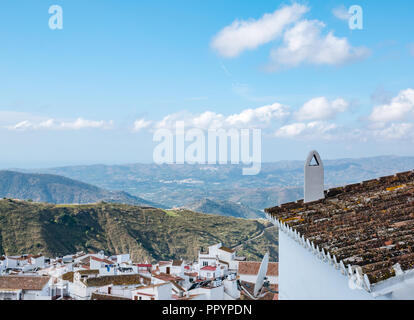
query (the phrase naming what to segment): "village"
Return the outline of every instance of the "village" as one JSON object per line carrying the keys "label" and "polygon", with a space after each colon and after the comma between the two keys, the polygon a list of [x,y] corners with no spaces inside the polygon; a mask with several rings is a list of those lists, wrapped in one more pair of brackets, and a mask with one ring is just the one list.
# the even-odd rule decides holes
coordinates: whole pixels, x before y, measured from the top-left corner
{"label": "village", "polygon": [[[264,263],[259,261],[248,261],[243,257],[238,257],[235,250],[226,247],[219,243],[208,247],[206,250],[200,250],[196,261],[188,262],[180,260],[160,261],[154,264],[146,262],[132,262],[129,254],[106,256],[104,252],[92,253],[79,252],[75,254],[52,258],[42,255],[0,256],[0,300],[278,300],[278,263],[274,262],[265,263],[265,277],[260,279]],[[256,288],[261,289],[257,293]]]}

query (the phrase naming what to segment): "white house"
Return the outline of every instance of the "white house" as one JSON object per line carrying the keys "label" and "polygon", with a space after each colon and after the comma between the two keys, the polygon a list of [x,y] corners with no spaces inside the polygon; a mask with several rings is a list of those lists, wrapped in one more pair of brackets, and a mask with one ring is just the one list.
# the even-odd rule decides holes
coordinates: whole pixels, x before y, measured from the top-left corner
{"label": "white house", "polygon": [[199,278],[204,279],[213,280],[220,277],[221,275],[220,269],[216,266],[204,266],[206,267],[202,267],[199,271]]}
{"label": "white house", "polygon": [[109,295],[114,294],[121,295],[131,299],[131,294],[132,290],[141,285],[148,285],[151,283],[151,279],[136,274],[134,275],[124,275],[102,276],[82,276],[79,272],[75,272],[73,282],[69,284],[70,295],[74,298],[80,300],[89,300],[93,292],[104,293]]}
{"label": "white house", "polygon": [[[237,275],[238,274],[240,280],[245,282],[256,283],[261,263],[256,261],[240,261],[239,264]],[[274,285],[278,285],[278,276],[279,268],[277,262],[269,262],[266,277],[270,284]]]}
{"label": "white house", "polygon": [[51,300],[52,298],[50,288],[50,282],[51,278],[46,276],[0,276],[0,300]]}
{"label": "white house", "polygon": [[189,294],[192,295],[204,295],[203,299],[206,300],[225,300],[224,297],[224,287],[222,284],[217,286],[212,286],[200,287],[190,291]]}
{"label": "white house", "polygon": [[[414,171],[411,171],[325,191],[323,199],[318,199],[319,184],[321,177],[311,177],[319,183],[314,190],[305,180],[306,190],[312,191],[308,197],[312,202],[302,200],[266,210],[267,218],[279,227],[279,299],[370,300],[414,299],[414,258],[411,245],[414,240],[414,226],[412,215],[414,208]],[[323,174],[323,170],[313,170],[312,175]],[[315,166],[323,166],[320,158]]]}
{"label": "white house", "polygon": [[159,272],[167,274],[169,274],[171,273],[172,261],[160,261],[156,267],[158,267]]}
{"label": "white house", "polygon": [[238,288],[237,280],[235,276],[233,278],[230,274],[223,282],[224,290],[223,300],[235,300],[240,298],[240,292]]}
{"label": "white house", "polygon": [[45,266],[45,257],[42,255],[35,255],[30,257],[30,264],[37,268],[44,268]]}
{"label": "white house", "polygon": [[132,291],[132,300],[172,300],[172,286],[171,282],[161,282],[163,283],[153,284],[137,288]]}
{"label": "white house", "polygon": [[236,256],[235,250],[229,248],[224,246],[220,243],[214,245],[210,246],[205,250],[200,251],[198,257],[198,269],[199,273],[203,267],[210,266],[219,266],[222,271],[222,267],[224,267],[224,274],[226,274],[230,271],[237,271],[239,261],[243,259]]}
{"label": "white house", "polygon": [[220,246],[217,251],[218,253],[218,258],[219,260],[228,264],[230,269],[237,270],[237,263],[235,259],[236,257],[235,250],[229,248],[224,246]]}
{"label": "white house", "polygon": [[183,276],[184,274],[184,265],[185,267],[184,261],[180,260],[174,260],[171,265],[170,268],[170,274],[179,276]]}

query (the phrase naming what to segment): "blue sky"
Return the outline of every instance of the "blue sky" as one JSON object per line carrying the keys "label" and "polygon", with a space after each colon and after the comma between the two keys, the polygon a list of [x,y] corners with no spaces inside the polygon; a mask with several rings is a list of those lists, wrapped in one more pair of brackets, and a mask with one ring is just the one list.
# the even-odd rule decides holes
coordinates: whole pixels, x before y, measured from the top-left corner
{"label": "blue sky", "polygon": [[[412,18],[414,4],[406,1],[241,1],[191,0],[163,1],[77,1],[12,0],[0,2],[0,144],[2,152],[0,167],[38,167],[73,164],[151,162],[154,145],[152,135],[154,128],[169,124],[162,119],[186,120],[190,125],[200,118],[229,124],[229,117],[237,118],[236,127],[263,128],[263,161],[304,159],[309,149],[318,149],[324,158],[361,157],[387,154],[413,155],[414,127],[414,76],[414,22]],[[338,14],[356,3],[363,8],[364,30],[350,30],[346,20],[338,18]],[[60,5],[63,10],[63,30],[50,30],[48,23],[50,16],[48,10],[51,5]],[[282,24],[284,9],[297,16]],[[287,47],[289,43],[300,46],[297,51]],[[236,50],[238,54],[228,54],[229,50]],[[263,119],[263,113],[269,116],[268,121]],[[311,38],[311,45],[304,43]]]}

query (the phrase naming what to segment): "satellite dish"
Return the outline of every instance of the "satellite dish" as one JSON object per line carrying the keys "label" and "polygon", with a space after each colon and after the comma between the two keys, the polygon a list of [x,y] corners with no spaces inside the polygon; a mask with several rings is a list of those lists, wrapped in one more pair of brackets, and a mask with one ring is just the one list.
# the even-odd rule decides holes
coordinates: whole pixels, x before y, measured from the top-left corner
{"label": "satellite dish", "polygon": [[259,292],[262,288],[264,283],[264,280],[266,276],[268,268],[269,258],[269,253],[266,253],[261,263],[257,278],[254,289],[254,296],[257,297]]}

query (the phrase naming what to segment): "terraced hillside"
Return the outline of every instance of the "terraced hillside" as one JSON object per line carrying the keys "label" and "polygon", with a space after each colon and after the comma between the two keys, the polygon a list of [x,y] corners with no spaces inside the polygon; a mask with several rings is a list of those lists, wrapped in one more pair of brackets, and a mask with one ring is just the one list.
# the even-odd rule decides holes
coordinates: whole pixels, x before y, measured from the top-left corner
{"label": "terraced hillside", "polygon": [[[265,237],[259,242],[261,251],[256,248],[257,241],[248,242],[248,240],[261,235],[270,225],[265,220],[247,220],[221,216],[200,214],[185,210],[169,211],[147,207],[140,207],[120,204],[104,203],[89,205],[57,205],[2,199],[0,203],[0,254],[10,255],[28,253],[41,253],[51,256],[63,255],[82,250],[87,251],[96,251],[103,250],[110,254],[129,252],[135,261],[174,259],[180,258],[193,260],[197,255],[199,248],[219,242],[224,242],[226,246],[233,247],[243,244],[243,252],[248,254],[249,259],[259,259],[264,255],[263,248],[268,246],[273,248],[271,252],[277,252],[277,239],[269,239]],[[273,253],[272,259],[277,260]]]}

